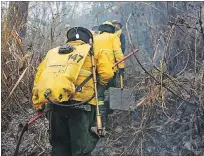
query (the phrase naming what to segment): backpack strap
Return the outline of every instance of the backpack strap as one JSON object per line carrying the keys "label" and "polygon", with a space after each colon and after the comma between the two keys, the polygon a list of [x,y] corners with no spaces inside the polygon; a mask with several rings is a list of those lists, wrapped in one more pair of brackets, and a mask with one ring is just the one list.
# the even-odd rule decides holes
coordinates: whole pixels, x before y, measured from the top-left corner
{"label": "backpack strap", "polygon": [[95,96],[95,94],[93,94],[90,98],[84,101],[77,103],[68,105],[64,104],[59,104],[61,103],[54,102],[51,100],[50,99],[47,95],[47,97],[44,97],[52,104],[65,107],[73,107],[83,105],[92,100]]}
{"label": "backpack strap", "polygon": [[[76,86],[76,90],[77,92],[81,92],[82,91],[82,87],[93,77],[93,73],[89,75],[80,85]],[[93,47],[90,43],[91,47],[89,51],[90,55],[94,55],[93,48]]]}
{"label": "backpack strap", "polygon": [[81,92],[82,91],[82,87],[91,79],[93,75],[91,73],[80,85],[76,86],[76,90],[77,92]]}

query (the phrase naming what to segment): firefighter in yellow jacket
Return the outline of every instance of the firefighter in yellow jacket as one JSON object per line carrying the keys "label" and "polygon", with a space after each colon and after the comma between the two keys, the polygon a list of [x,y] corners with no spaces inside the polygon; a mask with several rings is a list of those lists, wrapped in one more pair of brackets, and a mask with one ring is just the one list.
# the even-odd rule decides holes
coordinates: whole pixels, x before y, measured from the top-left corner
{"label": "firefighter in yellow jacket", "polygon": [[[96,47],[101,49],[104,53],[105,52],[108,57],[108,59],[111,63],[113,67],[117,61],[119,61],[124,58],[124,56],[121,49],[121,45],[120,40],[118,36],[114,34],[115,32],[115,28],[112,24],[111,22],[106,21],[106,22],[99,26],[100,35],[98,35],[94,38],[94,42]],[[123,74],[124,70],[124,62],[121,62],[118,66],[114,68],[114,72],[117,72],[118,68],[121,74]]]}
{"label": "firefighter in yellow jacket", "polygon": [[125,40],[125,36],[123,32],[122,31],[122,26],[121,22],[120,22],[117,20],[113,20],[112,23],[115,28],[115,34],[118,35],[119,39],[120,37],[121,47],[123,54],[125,53],[125,43],[126,45]]}
{"label": "firefighter in yellow jacket", "polygon": [[[121,49],[121,43],[119,38],[118,35],[115,34],[115,28],[112,24],[111,22],[107,21],[100,25],[99,27],[100,35],[95,36],[94,41],[96,47],[99,48],[107,55],[109,62],[111,62],[112,66],[118,61],[119,61],[124,58],[124,56]],[[110,87],[116,87],[116,74],[119,69],[119,74],[124,75],[124,66],[125,68],[124,62],[121,62],[118,66],[114,68],[114,76],[112,80],[109,83],[106,88],[107,89]],[[103,111],[106,112],[111,112],[111,110],[109,110],[109,103],[107,102],[105,102],[106,110]],[[105,114],[106,118],[106,120],[107,120],[107,114]],[[105,123],[108,121],[105,121],[103,122]]]}
{"label": "firefighter in yellow jacket", "polygon": [[[96,101],[94,97],[94,84],[92,76],[92,64],[90,54],[91,51],[93,51],[97,72],[98,86],[106,86],[113,76],[112,64],[109,62],[105,53],[94,45],[93,48],[89,44],[93,39],[91,32],[84,28],[80,27],[74,27],[67,32],[67,45],[66,45],[49,50],[43,62],[39,65],[37,73],[35,78],[32,98],[34,106],[37,111],[42,111],[44,105],[46,102],[47,119],[48,117],[50,128],[50,142],[52,146],[52,156],[91,156],[91,152],[94,148],[98,140],[98,136],[94,133],[91,132],[91,127],[95,126],[96,118]],[[99,103],[103,103],[103,92],[102,95],[99,94]],[[85,103],[82,105],[76,105],[80,103]],[[73,107],[66,107],[71,106]]]}

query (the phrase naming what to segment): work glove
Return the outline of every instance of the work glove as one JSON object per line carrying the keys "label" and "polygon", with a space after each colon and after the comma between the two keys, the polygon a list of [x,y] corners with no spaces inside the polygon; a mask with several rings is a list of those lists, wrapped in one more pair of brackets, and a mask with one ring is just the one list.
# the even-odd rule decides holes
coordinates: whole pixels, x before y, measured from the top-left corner
{"label": "work glove", "polygon": [[124,76],[125,71],[124,68],[119,68],[119,74],[123,76]]}

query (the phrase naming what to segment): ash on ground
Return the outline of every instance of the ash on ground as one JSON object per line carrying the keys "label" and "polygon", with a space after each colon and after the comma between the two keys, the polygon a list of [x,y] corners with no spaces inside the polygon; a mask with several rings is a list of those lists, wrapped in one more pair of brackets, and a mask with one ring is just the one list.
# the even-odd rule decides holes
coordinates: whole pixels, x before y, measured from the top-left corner
{"label": "ash on ground", "polygon": [[[92,153],[95,156],[135,156],[139,155],[148,156],[204,156],[204,116],[203,111],[199,106],[190,104],[180,101],[169,100],[169,104],[165,108],[160,104],[158,103],[146,106],[142,106],[133,112],[119,111],[114,111],[114,113],[109,116],[109,126],[107,129],[108,133],[106,137],[101,139]],[[50,156],[51,147],[48,140],[48,122],[45,117],[40,119],[34,124],[29,129],[24,135],[19,151],[19,156]],[[2,141],[1,152],[2,156],[9,156],[13,155],[17,141],[17,133],[19,136],[19,123],[24,123],[34,115],[34,111],[28,110],[32,113],[26,115],[24,114],[14,114],[7,123],[7,127],[2,129]]]}

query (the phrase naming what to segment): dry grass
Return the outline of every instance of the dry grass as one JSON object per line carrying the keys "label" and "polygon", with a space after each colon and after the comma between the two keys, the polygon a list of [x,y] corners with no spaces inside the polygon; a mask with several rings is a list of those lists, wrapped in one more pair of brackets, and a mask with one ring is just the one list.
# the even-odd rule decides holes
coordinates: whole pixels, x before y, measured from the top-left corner
{"label": "dry grass", "polygon": [[35,71],[35,67],[31,64],[33,57],[33,53],[29,50],[25,48],[22,42],[22,40],[19,36],[16,30],[12,29],[14,30],[9,29],[7,20],[5,17],[4,23],[2,27],[2,47],[1,52],[2,50],[1,57],[2,58],[1,65],[2,69],[1,70],[2,78],[1,83],[2,81],[2,91],[1,89],[2,96],[2,100],[1,98],[2,103],[1,107],[2,111],[2,124],[4,127],[4,122],[9,119],[8,117],[15,112],[19,111],[20,110],[26,113],[25,107],[26,108],[31,107],[30,102],[31,104],[31,90]]}

